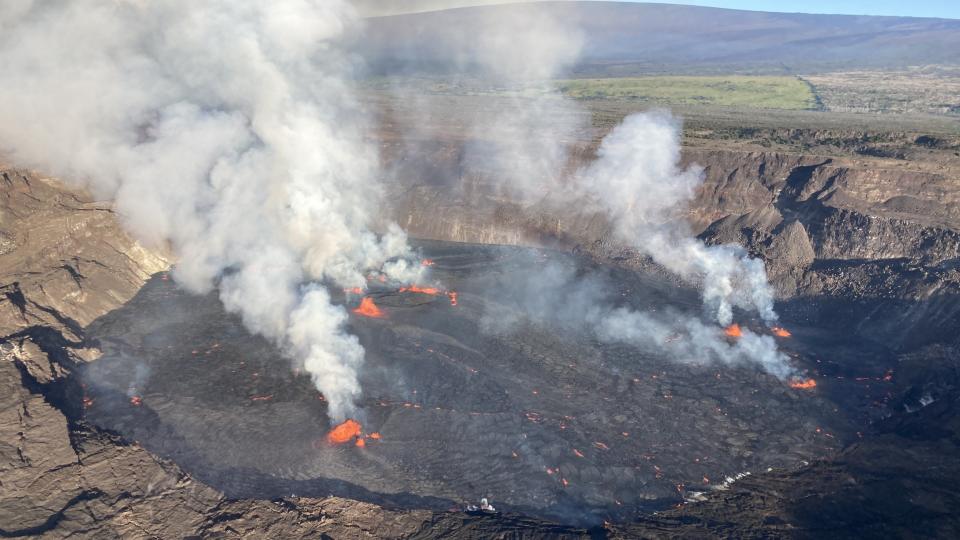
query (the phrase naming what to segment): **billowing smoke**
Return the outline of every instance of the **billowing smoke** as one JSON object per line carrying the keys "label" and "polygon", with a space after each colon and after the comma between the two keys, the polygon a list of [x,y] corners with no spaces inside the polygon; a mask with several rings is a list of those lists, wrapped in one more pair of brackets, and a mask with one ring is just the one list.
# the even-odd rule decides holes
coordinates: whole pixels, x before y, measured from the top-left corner
{"label": "billowing smoke", "polygon": [[[350,87],[354,60],[342,45],[362,22],[344,0],[206,1],[6,0],[0,7],[0,60],[0,145],[10,159],[87,185],[99,196],[115,198],[118,213],[135,236],[152,245],[169,244],[179,258],[174,277],[191,291],[204,292],[219,284],[222,302],[252,330],[277,341],[294,360],[311,373],[317,388],[326,395],[332,419],[350,415],[360,391],[356,375],[364,350],[344,329],[345,311],[332,305],[322,282],[347,287],[364,287],[363,269],[382,267],[389,259],[409,254],[401,229],[374,221],[379,195],[376,149],[365,141],[366,118]],[[416,266],[393,262],[385,271],[402,271]]]}
{"label": "billowing smoke", "polygon": [[[611,222],[618,240],[648,255],[657,263],[700,287],[708,317],[725,326],[733,322],[734,307],[757,313],[768,325],[778,320],[763,261],[750,257],[742,247],[734,245],[707,246],[693,235],[683,219],[684,213],[702,181],[702,170],[696,168],[680,169],[680,128],[675,119],[663,111],[630,115],[603,139],[594,162],[577,173],[566,187],[566,197],[592,201]],[[697,317],[678,314],[668,319],[622,307],[611,311],[595,305],[581,309],[602,340],[625,342],[656,350],[677,359],[698,361],[713,360],[731,364],[746,360],[756,362],[766,371],[784,379],[793,373],[786,356],[778,351],[775,341],[769,336],[759,336],[747,330],[731,344],[718,326],[705,324]]]}
{"label": "billowing smoke", "polygon": [[639,249],[663,266],[689,280],[699,279],[706,304],[721,325],[729,325],[732,321],[734,307],[755,311],[768,323],[774,323],[777,317],[773,308],[773,294],[768,284],[763,262],[750,257],[742,247],[734,245],[707,246],[693,236],[683,220],[683,213],[702,181],[702,171],[697,168],[680,169],[680,127],[668,113],[653,112],[630,115],[603,140],[598,151],[598,159],[579,174],[573,192],[589,194],[611,220],[620,241]]}

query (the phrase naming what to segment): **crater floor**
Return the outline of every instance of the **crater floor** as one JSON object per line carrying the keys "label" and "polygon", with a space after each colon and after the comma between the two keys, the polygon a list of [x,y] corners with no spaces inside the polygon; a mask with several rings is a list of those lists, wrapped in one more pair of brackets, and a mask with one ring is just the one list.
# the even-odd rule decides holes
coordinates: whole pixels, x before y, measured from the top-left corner
{"label": "crater floor", "polygon": [[[604,279],[617,302],[646,310],[700,311],[697,293],[666,278],[602,267],[570,255],[526,248],[423,242],[419,249],[434,262],[430,276],[455,296],[389,289],[373,284],[368,294],[386,316],[376,319],[351,313],[350,328],[368,352],[360,378],[364,391],[358,417],[366,434],[364,447],[328,444],[326,404],[309,379],[265,339],[248,334],[237,317],[225,313],[216,295],[191,296],[165,274],[157,274],[130,303],[94,322],[86,332],[100,343],[104,356],[84,369],[85,415],[89,421],[134,440],[231,497],[342,496],[388,505],[445,509],[487,496],[500,508],[571,523],[626,520],[640,511],[656,510],[722,485],[727,477],[774,468],[791,469],[832,454],[857,438],[869,419],[883,412],[889,354],[878,345],[852,342],[850,336],[785,319],[794,337],[780,341],[793,363],[819,380],[816,389],[795,389],[752,366],[693,365],[628,346],[601,343],[588,332],[522,316],[516,284],[548,263]],[[335,297],[352,309],[361,297],[337,291]]]}

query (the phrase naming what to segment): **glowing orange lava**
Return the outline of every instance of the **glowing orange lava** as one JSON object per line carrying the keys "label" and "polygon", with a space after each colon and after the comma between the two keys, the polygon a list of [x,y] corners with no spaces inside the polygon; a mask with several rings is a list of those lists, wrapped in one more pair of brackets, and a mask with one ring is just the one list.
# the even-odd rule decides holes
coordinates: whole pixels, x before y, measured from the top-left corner
{"label": "glowing orange lava", "polygon": [[377,307],[372,298],[366,296],[361,302],[360,306],[352,311],[355,313],[366,317],[375,318],[384,318],[385,314],[381,309]]}
{"label": "glowing orange lava", "polygon": [[435,262],[431,259],[425,259],[421,261],[421,265],[426,267],[433,266],[434,266]]}
{"label": "glowing orange lava", "polygon": [[412,286],[400,288],[399,292],[409,292],[425,294],[430,295],[436,295],[440,293],[439,289],[431,287],[421,287],[414,285],[410,285]]}
{"label": "glowing orange lava", "polygon": [[451,291],[446,293],[450,301],[451,306],[457,306],[458,304],[458,294],[455,292]]}
{"label": "glowing orange lava", "polygon": [[346,443],[355,438],[360,438],[362,431],[362,427],[360,423],[352,419],[349,419],[334,427],[327,435],[328,442],[335,444],[341,444]]}
{"label": "glowing orange lava", "polygon": [[792,336],[791,332],[782,327],[775,326],[771,328],[771,331],[775,336],[783,338],[788,338]]}
{"label": "glowing orange lava", "polygon": [[724,331],[725,335],[732,338],[737,338],[742,337],[742,331],[740,326],[736,322],[727,327]]}
{"label": "glowing orange lava", "polygon": [[817,387],[817,382],[813,379],[795,379],[789,382],[789,387],[797,389],[811,389]]}
{"label": "glowing orange lava", "polygon": [[355,444],[356,446],[360,448],[364,448],[366,445],[365,440],[362,438],[357,438]]}
{"label": "glowing orange lava", "polygon": [[134,396],[130,398],[130,403],[135,406],[141,406],[142,404],[142,398],[139,396]]}
{"label": "glowing orange lava", "polygon": [[382,437],[381,436],[378,432],[374,432],[369,434],[369,438],[376,440],[381,440]]}

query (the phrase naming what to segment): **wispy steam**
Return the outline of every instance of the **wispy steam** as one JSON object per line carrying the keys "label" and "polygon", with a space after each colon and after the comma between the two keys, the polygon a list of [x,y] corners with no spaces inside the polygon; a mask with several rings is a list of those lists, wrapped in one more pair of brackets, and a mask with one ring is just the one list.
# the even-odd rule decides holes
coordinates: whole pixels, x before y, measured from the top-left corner
{"label": "wispy steam", "polygon": [[330,404],[330,415],[337,420],[350,413],[359,391],[356,372],[364,353],[356,339],[344,332],[345,310],[332,306],[324,288],[307,284],[328,281],[344,286],[364,286],[362,268],[379,267],[392,257],[408,253],[403,232],[391,226],[383,236],[371,233],[378,196],[376,151],[365,141],[366,119],[350,88],[352,58],[340,45],[360,23],[351,6],[342,0],[210,1],[67,0],[48,1],[12,0],[0,5],[0,59],[0,144],[12,159],[88,185],[100,196],[113,197],[125,223],[140,239],[155,244],[169,242],[178,257],[175,278],[192,291],[209,291],[218,280],[224,306],[240,314],[249,328],[273,339],[308,370]]}
{"label": "wispy steam", "polygon": [[[784,354],[778,351],[775,340],[770,336],[760,335],[744,329],[741,336],[734,340],[726,337],[723,329],[675,306],[657,306],[655,311],[617,304],[616,286],[609,275],[579,269],[574,260],[556,256],[545,262],[542,258],[532,256],[514,261],[514,270],[508,275],[499,276],[494,283],[487,284],[486,290],[497,291],[496,300],[489,303],[481,325],[486,332],[508,333],[522,327],[521,321],[527,320],[569,333],[587,332],[603,342],[629,344],[649,353],[663,356],[678,362],[693,364],[721,363],[727,365],[756,364],[767,372],[784,379],[796,374]],[[650,305],[650,301],[642,296],[650,292],[645,290],[638,291],[640,302]]]}
{"label": "wispy steam", "polygon": [[519,202],[531,202],[542,198],[551,187],[567,160],[566,148],[583,121],[582,115],[550,90],[553,78],[572,66],[580,54],[584,38],[575,20],[564,19],[538,5],[513,5],[507,10],[479,10],[471,22],[479,31],[469,38],[457,33],[445,37],[445,42],[453,45],[458,66],[462,72],[481,79],[484,85],[498,89],[497,107],[471,119],[467,129],[470,141],[465,158],[468,167],[484,170],[497,181],[502,193]]}
{"label": "wispy steam", "polygon": [[666,355],[671,358],[682,362],[701,363],[713,361],[734,365],[746,362],[754,362],[767,372],[784,380],[795,373],[785,354],[779,352],[773,338],[746,331],[732,343],[724,339],[722,330],[716,326],[707,324],[694,317],[677,314],[669,318],[623,308],[619,308],[592,319],[599,337],[605,341],[628,343]]}

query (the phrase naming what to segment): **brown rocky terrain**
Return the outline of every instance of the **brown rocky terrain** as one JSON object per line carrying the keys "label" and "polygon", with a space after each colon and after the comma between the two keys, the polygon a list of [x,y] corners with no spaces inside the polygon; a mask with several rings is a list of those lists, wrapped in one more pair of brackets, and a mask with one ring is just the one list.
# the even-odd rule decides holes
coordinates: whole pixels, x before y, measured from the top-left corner
{"label": "brown rocky terrain", "polygon": [[[389,509],[346,499],[230,500],[137,444],[84,422],[84,389],[72,375],[82,363],[96,361],[99,352],[88,343],[83,330],[95,319],[130,300],[150,276],[169,267],[167,256],[130,240],[109,205],[29,171],[3,167],[0,190],[0,286],[3,290],[0,435],[0,537],[216,537],[419,538],[474,537],[526,538],[647,537],[948,536],[958,534],[955,460],[960,422],[954,410],[960,391],[956,335],[960,248],[958,139],[948,134],[832,131],[766,131],[727,140],[724,128],[689,125],[684,161],[705,166],[706,182],[688,217],[693,229],[709,242],[739,242],[766,260],[784,312],[865,336],[878,334],[902,350],[888,416],[836,457],[796,471],[773,471],[743,478],[697,502],[631,522],[587,531],[516,516],[477,516],[460,513]],[[414,237],[466,242],[543,245],[586,252],[602,260],[635,268],[649,263],[612,242],[608,224],[594,215],[511,203],[486,192],[484,177],[460,170],[460,144],[455,138],[426,136],[416,143],[428,149],[430,176],[400,179],[390,192],[396,218]],[[384,133],[386,154],[399,153],[399,131]],[[451,176],[477,189],[462,190],[435,179]],[[584,159],[590,155],[593,135],[582,141]],[[869,151],[894,149],[894,156]]]}
{"label": "brown rocky terrain", "polygon": [[264,537],[397,537],[414,534],[432,519],[429,512],[391,512],[366,504],[337,499],[298,501],[226,501],[218,492],[191,479],[171,463],[157,459],[133,441],[125,441],[87,425],[82,419],[83,389],[71,375],[80,363],[96,360],[97,351],[86,346],[83,328],[95,318],[129,300],[152,274],[167,268],[168,260],[157,252],[145,249],[127,236],[109,205],[29,171],[6,168],[1,171],[0,231],[3,241],[0,263],[2,278],[2,361],[0,365],[0,537],[182,538],[191,536],[230,537],[249,535]]}

